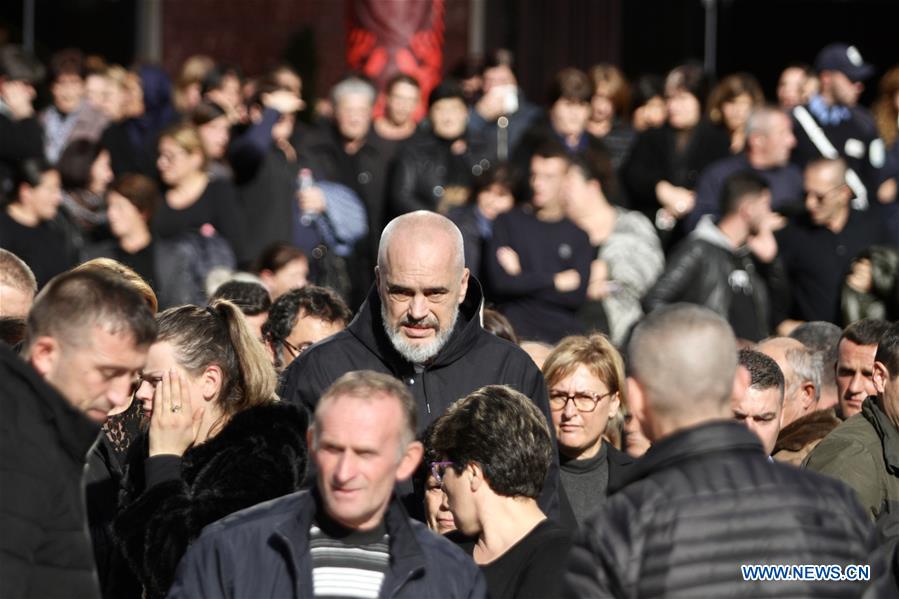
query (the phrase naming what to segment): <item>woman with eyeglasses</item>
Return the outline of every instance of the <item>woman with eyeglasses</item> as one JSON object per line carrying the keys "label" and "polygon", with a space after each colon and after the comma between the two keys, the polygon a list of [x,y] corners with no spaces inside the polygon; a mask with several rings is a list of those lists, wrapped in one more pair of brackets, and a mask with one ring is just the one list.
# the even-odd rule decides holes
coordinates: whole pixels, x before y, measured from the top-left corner
{"label": "woman with eyeglasses", "polygon": [[623,361],[619,353],[604,335],[594,334],[588,337],[574,336],[564,338],[547,357],[542,369],[548,387],[550,408],[559,451],[561,481],[564,492],[560,494],[560,510],[561,524],[570,530],[581,526],[586,516],[602,504],[605,498],[617,482],[622,470],[632,463],[632,459],[611,445],[604,437],[609,421],[617,415],[624,399],[625,385]]}
{"label": "woman with eyeglasses", "polygon": [[[208,308],[186,305],[167,310],[158,315],[158,339],[152,346],[135,396],[149,416],[148,432],[131,450],[126,473],[126,492],[113,528],[123,554],[148,598],[164,597],[170,587],[177,564],[188,546],[206,525],[238,510],[298,490],[305,474],[307,417],[301,409],[278,402],[275,395],[276,375],[262,345],[258,342],[238,308],[227,300],[216,300]],[[133,589],[107,589],[110,596],[134,596]]]}
{"label": "woman with eyeglasses", "polygon": [[552,458],[552,440],[545,416],[529,398],[507,386],[485,386],[455,403],[434,424],[426,444],[435,460],[429,464],[431,474],[444,490],[446,504],[460,533],[476,540],[473,544],[462,544],[479,566],[486,579],[488,594],[492,599],[504,599],[559,596],[571,541],[569,533],[547,518],[537,504]]}

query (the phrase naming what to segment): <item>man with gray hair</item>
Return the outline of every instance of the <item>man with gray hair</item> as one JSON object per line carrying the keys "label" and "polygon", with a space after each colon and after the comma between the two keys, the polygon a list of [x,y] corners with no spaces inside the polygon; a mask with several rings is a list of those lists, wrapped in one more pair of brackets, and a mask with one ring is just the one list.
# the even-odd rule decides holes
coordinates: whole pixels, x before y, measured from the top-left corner
{"label": "man with gray hair", "polygon": [[756,109],[751,113],[746,125],[746,150],[737,155],[724,158],[709,165],[700,175],[696,189],[696,204],[694,210],[685,218],[690,230],[696,226],[703,215],[720,216],[719,198],[725,181],[735,173],[748,170],[760,175],[768,184],[771,195],[771,206],[773,211],[783,213],[795,212],[802,209],[802,173],[798,167],[789,163],[790,153],[795,144],[791,121],[788,115],[777,107],[765,106]]}
{"label": "man with gray hair", "polygon": [[416,440],[416,402],[401,382],[383,373],[362,371],[347,373],[334,382],[317,404],[307,438],[311,455],[317,467],[316,483],[311,490],[295,493],[238,512],[207,527],[182,560],[169,595],[172,599],[200,597],[295,597],[298,588],[304,597],[357,597],[414,598],[437,595],[453,599],[481,599],[487,594],[484,578],[476,566],[454,543],[430,532],[423,524],[411,521],[393,496],[395,484],[412,476],[423,455],[423,444]]}
{"label": "man with gray hair", "polygon": [[[418,430],[419,434],[456,400],[481,387],[492,384],[506,384],[529,397],[551,423],[546,387],[541,374],[524,350],[483,330],[480,312],[484,297],[480,286],[464,266],[463,240],[459,229],[446,217],[428,211],[417,211],[395,218],[384,228],[379,245],[376,282],[356,317],[346,329],[306,350],[284,371],[282,395],[283,400],[303,405],[313,411],[323,391],[345,372],[368,369],[393,375],[406,383],[416,399],[419,417]],[[554,514],[557,509],[558,461],[554,462],[539,502],[545,512]],[[412,500],[409,509],[420,510],[421,500]]]}
{"label": "man with gray hair", "polygon": [[354,309],[364,300],[366,291],[371,283],[371,275],[377,244],[376,232],[384,226],[387,174],[394,150],[393,143],[380,138],[371,126],[376,90],[368,81],[351,75],[337,83],[331,93],[334,110],[334,121],[326,123],[300,140],[298,153],[308,162],[316,180],[324,180],[342,184],[356,193],[366,207],[369,234],[359,241],[350,261],[349,269],[353,290],[350,306]]}
{"label": "man with gray hair", "polygon": [[[876,534],[849,488],[824,477],[769,461],[757,436],[731,419],[731,398],[737,385],[737,342],[727,322],[708,308],[676,303],[653,312],[636,327],[630,343],[629,407],[653,445],[617,486],[600,510],[589,517],[572,549],[566,579],[566,597],[637,597],[660,596],[715,597],[859,595],[864,588],[864,581],[766,580],[751,577],[750,564],[777,564],[801,566],[808,563],[847,565],[864,564],[876,543]],[[807,522],[825,522],[827,526],[809,526]]]}
{"label": "man with gray hair", "polygon": [[760,343],[757,349],[775,360],[783,373],[785,382],[784,405],[780,432],[772,455],[775,459],[798,466],[828,432],[838,424],[832,410],[820,410],[818,406],[823,366],[823,354],[810,349],[797,340],[787,337],[772,337]]}

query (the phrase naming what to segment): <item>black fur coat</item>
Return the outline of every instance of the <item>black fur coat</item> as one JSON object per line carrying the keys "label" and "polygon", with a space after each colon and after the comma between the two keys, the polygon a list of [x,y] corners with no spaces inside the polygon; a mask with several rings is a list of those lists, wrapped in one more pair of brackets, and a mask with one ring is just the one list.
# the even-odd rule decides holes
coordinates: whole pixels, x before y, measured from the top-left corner
{"label": "black fur coat", "polygon": [[306,436],[308,419],[304,411],[288,404],[274,403],[254,407],[236,414],[219,434],[202,444],[188,449],[181,458],[181,476],[144,488],[144,461],[147,455],[146,436],[134,447],[127,466],[125,490],[114,529],[118,545],[148,598],[164,597],[173,581],[175,570],[186,549],[206,525],[243,508],[299,490],[304,477],[307,459]]}

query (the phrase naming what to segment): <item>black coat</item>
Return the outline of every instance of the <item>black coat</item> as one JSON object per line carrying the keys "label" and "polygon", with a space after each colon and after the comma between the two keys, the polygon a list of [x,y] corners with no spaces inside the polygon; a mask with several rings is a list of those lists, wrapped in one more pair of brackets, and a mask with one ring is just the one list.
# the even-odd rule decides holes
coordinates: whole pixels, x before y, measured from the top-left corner
{"label": "black coat", "polygon": [[127,467],[126,491],[121,511],[114,524],[114,530],[125,557],[150,598],[165,596],[173,579],[176,567],[187,547],[206,525],[236,511],[299,489],[305,473],[307,455],[305,438],[308,422],[305,413],[293,406],[275,403],[257,406],[235,414],[220,433],[203,444],[188,449],[180,460],[173,456],[158,456],[146,459],[146,438],[134,446]]}
{"label": "black coat", "polygon": [[[470,278],[466,298],[461,306],[455,330],[447,343],[421,374],[394,349],[384,330],[381,317],[381,305],[376,286],[372,288],[366,301],[348,328],[306,350],[288,366],[283,375],[282,398],[286,401],[303,405],[313,412],[319,398],[332,382],[347,372],[366,369],[389,374],[405,382],[416,399],[418,407],[418,431],[419,435],[455,401],[484,386],[492,384],[506,384],[530,398],[545,415],[552,431],[547,392],[541,372],[527,354],[515,345],[484,330],[481,325],[480,312],[483,297],[477,280]],[[549,515],[557,514],[559,478],[558,463],[555,459],[549,471],[540,504]]]}
{"label": "black coat", "polygon": [[471,197],[458,198],[452,203],[447,203],[446,191],[452,188],[464,188],[467,193],[474,184],[476,177],[491,168],[495,159],[489,152],[486,144],[478,137],[470,136],[466,141],[466,150],[460,155],[452,154],[451,142],[438,138],[430,133],[411,138],[397,155],[391,170],[388,196],[391,216],[396,216],[419,210],[447,212],[450,207],[458,206],[467,201],[473,201]]}
{"label": "black coat", "polygon": [[757,437],[738,423],[720,420],[677,432],[654,445],[629,472],[620,491],[609,498],[604,508],[589,518],[573,548],[566,578],[566,597],[648,597],[671,596],[694,597],[858,597],[865,582],[803,581],[743,581],[740,565],[763,564],[865,564],[876,545],[876,533],[850,488],[831,479],[768,460]]}
{"label": "black coat", "polygon": [[[730,138],[724,130],[706,121],[701,121],[689,134],[689,138],[681,148],[678,144],[679,132],[668,125],[647,130],[638,135],[632,147],[630,155],[622,166],[621,176],[631,208],[640,211],[653,222],[660,207],[655,188],[662,179],[680,187],[695,189],[701,172],[712,163],[730,155]],[[666,250],[683,237],[686,232],[685,221],[680,221],[674,230],[659,232]]]}
{"label": "black coat", "polygon": [[[319,503],[312,492],[299,492],[230,516],[207,528],[180,565],[177,578],[172,588],[170,599],[219,598],[314,598],[309,531]],[[485,599],[486,585],[483,576],[473,561],[451,542],[408,518],[399,503],[392,500],[384,517],[389,543],[390,560],[379,597],[386,599]]]}
{"label": "black coat", "polygon": [[100,597],[87,528],[82,482],[87,453],[101,428],[72,406],[25,362],[4,345],[0,344],[0,486],[0,598]]}
{"label": "black coat", "polygon": [[[674,249],[663,272],[643,298],[643,308],[647,314],[662,306],[680,302],[686,302],[706,306],[729,321],[738,337],[757,342],[769,335],[786,315],[789,292],[784,267],[778,258],[767,264],[757,259],[746,246],[733,249],[720,230],[707,217],[691,235]],[[742,296],[746,296],[749,306],[741,303]]]}

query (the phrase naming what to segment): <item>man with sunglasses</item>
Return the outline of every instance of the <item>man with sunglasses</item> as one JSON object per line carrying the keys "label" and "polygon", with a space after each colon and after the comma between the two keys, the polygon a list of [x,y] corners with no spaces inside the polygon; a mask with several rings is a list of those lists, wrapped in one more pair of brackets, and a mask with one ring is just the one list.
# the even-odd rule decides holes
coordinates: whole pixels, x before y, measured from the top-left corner
{"label": "man with sunglasses", "polygon": [[889,235],[882,221],[874,211],[852,210],[850,204],[854,192],[846,183],[847,168],[845,160],[822,158],[809,163],[804,170],[805,200],[805,213],[794,218],[776,234],[780,257],[786,269],[792,293],[792,304],[787,317],[801,321],[825,321],[842,324],[840,308],[840,290],[854,259],[864,250],[874,245],[886,245],[890,243]]}

